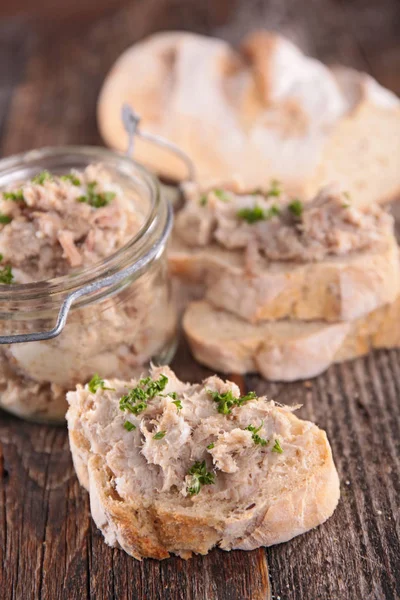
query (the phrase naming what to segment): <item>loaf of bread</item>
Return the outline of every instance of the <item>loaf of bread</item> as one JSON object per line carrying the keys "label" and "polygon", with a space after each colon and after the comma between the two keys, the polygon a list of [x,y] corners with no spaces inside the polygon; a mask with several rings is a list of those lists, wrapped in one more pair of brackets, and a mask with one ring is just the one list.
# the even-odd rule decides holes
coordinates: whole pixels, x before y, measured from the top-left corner
{"label": "loaf of bread", "polygon": [[184,282],[203,283],[205,296],[211,303],[251,322],[288,318],[306,320],[348,321],[356,319],[395,299],[400,291],[399,253],[394,233],[393,217],[377,204],[356,207],[346,193],[333,186],[322,189],[316,197],[303,205],[299,200],[292,201],[280,188],[275,187],[252,194],[218,188],[202,194],[195,185],[186,190],[187,199],[184,207],[177,216],[173,241],[169,250],[169,261],[172,272]]}
{"label": "loaf of bread", "polygon": [[[310,197],[323,185],[340,180],[356,202],[387,201],[400,194],[400,171],[398,167],[400,152],[400,103],[395,95],[377,84],[370,76],[345,68],[330,69],[317,60],[306,56],[288,40],[267,32],[252,33],[237,50],[221,40],[183,32],[157,33],[131,47],[118,59],[105,81],[98,102],[98,123],[103,138],[113,149],[126,150],[126,136],[120,120],[121,105],[128,101],[141,116],[143,129],[164,136],[179,145],[192,158],[203,186],[239,173],[248,187],[267,186],[273,177],[283,182],[290,193]],[[176,179],[186,177],[185,168],[175,156],[144,141],[136,140],[135,157],[161,174]]]}
{"label": "loaf of bread", "polygon": [[286,541],[324,522],[333,513],[339,498],[339,482],[326,434],[312,423],[298,419],[291,408],[280,406],[252,393],[242,396],[234,383],[212,376],[200,384],[182,383],[168,367],[151,368],[149,378],[126,382],[96,378],[88,385],[79,387],[66,396],[70,406],[67,415],[70,444],[75,467],[80,483],[89,491],[92,516],[110,546],[120,547],[137,559],[148,557],[163,559],[173,553],[187,559],[194,553],[206,554],[214,545],[226,550],[237,548],[248,550]]}
{"label": "loaf of bread", "polygon": [[320,374],[334,363],[352,359],[366,354],[374,348],[391,348],[400,347],[400,295],[396,301],[378,309],[362,318],[352,322],[327,323],[322,321],[309,322],[288,320],[251,324],[228,312],[217,309],[205,301],[197,301],[190,303],[184,315],[183,324],[184,330],[194,357],[201,363],[222,373],[260,373],[266,380],[281,381],[292,381],[311,378]]}

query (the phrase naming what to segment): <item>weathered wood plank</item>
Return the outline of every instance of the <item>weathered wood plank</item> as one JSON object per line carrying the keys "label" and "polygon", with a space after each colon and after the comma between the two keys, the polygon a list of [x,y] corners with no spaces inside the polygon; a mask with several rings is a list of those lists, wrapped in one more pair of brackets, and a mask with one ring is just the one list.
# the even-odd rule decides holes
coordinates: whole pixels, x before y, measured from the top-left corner
{"label": "weathered wood plank", "polygon": [[[0,596],[6,600],[57,599],[217,600],[268,599],[270,591],[269,572],[273,597],[285,600],[375,600],[400,598],[400,524],[399,505],[400,481],[400,352],[381,352],[351,364],[336,366],[310,384],[267,384],[256,377],[238,378],[236,382],[288,404],[303,403],[300,415],[315,421],[328,432],[342,483],[342,498],[334,517],[318,529],[278,547],[248,553],[215,551],[187,562],[175,558],[159,563],[151,560],[138,563],[120,551],[107,548],[89,516],[88,496],[78,485],[71,462],[65,430],[24,423],[1,413],[0,419]],[[123,49],[144,35],[163,28],[183,28],[205,33],[218,33],[237,43],[245,31],[263,26],[281,30],[310,52],[330,62],[340,61],[368,71],[396,91],[400,90],[398,37],[399,4],[393,0],[361,0],[300,3],[288,0],[277,3],[248,0],[199,3],[195,0],[151,0],[136,2],[88,26],[27,36],[23,25],[1,26],[0,87],[0,144],[4,155],[48,144],[77,143],[100,144],[95,117],[95,103],[104,75]],[[199,382],[211,372],[193,362],[186,345],[182,343],[173,366],[181,378]]]}
{"label": "weathered wood plank", "polygon": [[399,369],[398,365],[399,353],[382,351],[349,364],[336,366],[306,386],[299,384],[275,386],[260,384],[253,378],[248,378],[248,384],[255,386],[259,392],[275,388],[274,395],[283,403],[304,403],[299,415],[314,421],[327,431],[341,480],[342,497],[334,517],[321,527],[284,545],[267,549],[273,594],[284,599],[310,598],[383,599],[400,597],[399,481],[400,477]]}

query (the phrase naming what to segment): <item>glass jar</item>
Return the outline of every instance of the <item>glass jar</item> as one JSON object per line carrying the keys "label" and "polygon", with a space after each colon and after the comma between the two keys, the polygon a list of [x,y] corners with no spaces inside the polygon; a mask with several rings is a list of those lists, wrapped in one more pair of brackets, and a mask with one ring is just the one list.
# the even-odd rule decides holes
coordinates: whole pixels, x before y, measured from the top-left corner
{"label": "glass jar", "polygon": [[[143,225],[126,245],[100,263],[54,279],[26,284],[0,285],[0,406],[11,413],[27,419],[42,422],[63,422],[66,409],[65,393],[79,383],[85,384],[96,372],[103,378],[129,379],[143,371],[150,361],[163,364],[171,359],[176,347],[177,314],[171,296],[165,250],[172,223],[170,204],[161,196],[158,181],[144,169],[129,158],[105,149],[89,147],[55,147],[32,151],[0,161],[0,189],[28,180],[45,169],[57,175],[73,169],[81,170],[94,163],[101,163],[108,168],[128,199],[142,210]],[[21,341],[18,336],[27,334],[38,341]],[[10,344],[5,336],[15,336]]]}

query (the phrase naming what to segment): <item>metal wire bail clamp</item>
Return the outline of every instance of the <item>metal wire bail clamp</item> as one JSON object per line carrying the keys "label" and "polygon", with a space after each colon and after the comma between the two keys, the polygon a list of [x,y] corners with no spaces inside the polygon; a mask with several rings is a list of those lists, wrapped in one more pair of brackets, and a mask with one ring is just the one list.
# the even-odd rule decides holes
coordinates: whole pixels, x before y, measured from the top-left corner
{"label": "metal wire bail clamp", "polygon": [[[0,336],[0,345],[43,341],[52,339],[60,335],[66,324],[69,312],[72,306],[78,299],[119,283],[139,272],[158,255],[159,251],[166,243],[172,227],[172,208],[168,202],[168,211],[166,223],[160,237],[146,253],[138,261],[121,271],[81,287],[68,294],[64,299],[59,310],[55,326],[49,331],[6,335]],[[139,127],[140,118],[129,105],[125,104],[122,109],[122,121],[128,137],[127,157],[132,158],[134,150],[135,136],[156,144],[172,152],[185,163],[188,173],[188,180],[195,181],[195,169],[192,161],[178,146],[159,136],[142,131]]]}
{"label": "metal wire bail clamp", "polygon": [[139,125],[141,118],[132,108],[129,104],[125,103],[122,107],[121,115],[123,124],[128,136],[128,144],[126,154],[132,158],[134,150],[135,140],[135,136],[166,149],[175,154],[178,158],[184,162],[187,169],[187,181],[196,181],[196,170],[193,162],[187,154],[177,145],[163,137],[143,131],[139,127]]}

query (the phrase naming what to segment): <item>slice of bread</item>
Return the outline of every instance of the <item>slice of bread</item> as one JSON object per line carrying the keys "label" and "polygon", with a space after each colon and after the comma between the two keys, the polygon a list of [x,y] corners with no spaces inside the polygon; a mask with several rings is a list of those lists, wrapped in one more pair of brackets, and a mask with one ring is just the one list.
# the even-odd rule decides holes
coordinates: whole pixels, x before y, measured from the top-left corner
{"label": "slice of bread", "polygon": [[271,262],[259,257],[257,269],[253,272],[248,271],[246,254],[240,250],[228,250],[215,243],[205,247],[189,247],[176,237],[170,246],[168,258],[172,273],[184,281],[204,285],[206,298],[215,306],[231,312],[250,322],[288,318],[306,320],[346,321],[356,319],[387,303],[393,302],[400,291],[399,253],[394,235],[387,235],[387,243],[365,251],[354,252],[343,256],[330,257],[320,262],[309,262],[299,263],[280,261]]}
{"label": "slice of bread", "polygon": [[[138,559],[145,557],[163,559],[173,553],[187,559],[194,553],[206,554],[214,545],[226,550],[237,548],[248,550],[286,541],[322,523],[332,515],[339,498],[339,481],[326,434],[313,424],[295,417],[292,408],[277,405],[253,394],[243,397],[235,384],[212,376],[200,384],[182,383],[167,366],[150,370],[151,380],[106,381],[94,392],[80,385],[66,396],[70,406],[67,415],[71,451],[79,481],[89,491],[92,516],[109,545],[119,547]],[[151,396],[138,409],[139,395],[139,389]]]}
{"label": "slice of bread", "polygon": [[[129,102],[141,116],[143,129],[164,136],[177,144],[190,156],[196,167],[199,181],[204,185],[239,173],[248,187],[267,186],[272,178],[281,180],[292,194],[310,196],[323,185],[340,180],[356,202],[386,201],[400,195],[400,173],[398,162],[400,154],[400,103],[396,96],[366,74],[343,68],[332,70],[318,61],[305,55],[288,40],[280,36],[264,31],[250,34],[238,50],[221,40],[184,32],[157,33],[127,49],[112,68],[105,81],[98,100],[98,125],[105,142],[118,150],[126,149],[126,135],[120,119],[121,105]],[[187,176],[185,167],[174,154],[138,138],[135,148],[136,159],[166,176],[181,179]]]}
{"label": "slice of bread", "polygon": [[328,323],[320,321],[306,322],[286,320],[251,324],[225,311],[214,308],[210,303],[203,301],[192,302],[188,307],[183,317],[183,327],[193,354],[199,362],[215,370],[225,373],[246,373],[259,372],[266,380],[291,381],[310,378],[318,375],[334,363],[352,359],[367,354],[372,348],[389,348],[400,347],[400,295],[394,303],[385,306],[358,320],[351,322]]}

